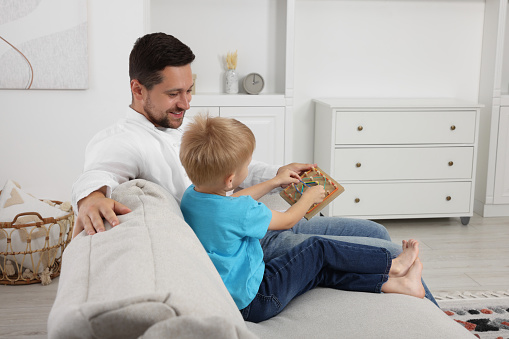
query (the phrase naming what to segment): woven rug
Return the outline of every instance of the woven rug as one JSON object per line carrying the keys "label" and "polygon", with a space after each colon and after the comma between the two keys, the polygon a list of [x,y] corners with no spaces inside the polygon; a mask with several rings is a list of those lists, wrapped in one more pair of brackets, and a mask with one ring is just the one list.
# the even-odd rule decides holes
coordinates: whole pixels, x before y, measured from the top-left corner
{"label": "woven rug", "polygon": [[482,339],[509,339],[509,291],[487,292],[477,292],[473,293],[467,292],[458,292],[445,295],[437,295],[435,297],[440,307],[450,318],[466,328],[475,336]]}

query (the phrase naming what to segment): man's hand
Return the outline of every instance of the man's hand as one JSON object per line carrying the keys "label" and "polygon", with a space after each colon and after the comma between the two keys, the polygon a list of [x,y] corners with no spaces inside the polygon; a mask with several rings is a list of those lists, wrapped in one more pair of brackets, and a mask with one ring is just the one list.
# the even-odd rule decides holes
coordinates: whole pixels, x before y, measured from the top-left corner
{"label": "man's hand", "polygon": [[92,192],[92,193],[78,202],[78,215],[75,224],[73,234],[73,238],[83,230],[85,230],[90,236],[97,232],[101,232],[105,231],[103,220],[104,217],[113,227],[118,225],[119,223],[117,216],[131,212],[129,208],[122,204],[114,200],[105,197],[105,194],[100,190]]}
{"label": "man's hand", "polygon": [[[296,163],[292,163],[287,165],[286,165],[279,168],[276,175],[278,175],[283,172],[281,171],[290,170],[294,172],[295,172],[300,176],[304,174],[306,172],[317,166],[317,164],[312,164]],[[281,185],[282,188],[284,188],[288,185]]]}

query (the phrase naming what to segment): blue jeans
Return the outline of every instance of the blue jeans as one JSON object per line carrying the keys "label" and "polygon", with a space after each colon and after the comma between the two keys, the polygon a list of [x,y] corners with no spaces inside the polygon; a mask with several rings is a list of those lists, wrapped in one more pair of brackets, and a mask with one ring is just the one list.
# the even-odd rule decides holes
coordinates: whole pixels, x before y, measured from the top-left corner
{"label": "blue jeans", "polygon": [[[284,254],[294,247],[310,237],[318,235],[327,238],[352,243],[384,248],[388,250],[393,258],[397,257],[402,251],[402,247],[392,242],[388,232],[384,226],[369,220],[331,217],[314,217],[308,221],[304,219],[295,225],[292,229],[283,231],[268,231],[264,238],[260,240],[264,254],[264,261],[267,262],[274,258]],[[425,290],[425,297],[438,306],[436,301],[423,280],[422,282]]]}
{"label": "blue jeans", "polygon": [[383,284],[388,280],[388,276],[392,262],[391,253],[383,247],[376,247],[339,241],[317,236],[308,238],[292,248],[285,254],[266,262],[264,276],[257,294],[250,304],[240,312],[246,321],[257,322],[266,320],[280,313],[292,299],[317,286],[321,286],[344,290],[365,292],[380,293]]}

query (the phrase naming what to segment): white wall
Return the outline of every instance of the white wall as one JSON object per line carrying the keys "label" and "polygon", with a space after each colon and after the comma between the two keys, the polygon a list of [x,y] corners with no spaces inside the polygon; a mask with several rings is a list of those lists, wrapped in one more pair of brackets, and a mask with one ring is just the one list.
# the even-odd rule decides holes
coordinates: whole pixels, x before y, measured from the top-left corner
{"label": "white wall", "polygon": [[340,1],[296,0],[295,16],[294,151],[294,161],[311,161],[313,156],[314,116],[312,98],[321,97],[451,97],[477,102],[479,85],[484,9],[484,0],[414,1],[366,1],[362,0]]}
{"label": "white wall", "polygon": [[119,118],[131,101],[128,72],[128,57],[135,40],[144,33],[143,18],[143,2],[139,0],[88,0],[88,9],[89,89],[72,91],[34,90],[0,90],[0,190],[9,178],[18,181],[24,190],[38,197],[64,201],[69,200],[72,185],[83,169],[84,152],[86,144],[95,133]]}
{"label": "white wall", "polygon": [[[295,23],[294,157],[294,161],[311,161],[313,157],[314,119],[311,98],[324,96],[385,97],[393,96],[416,97],[434,96],[453,97],[476,101],[478,92],[484,0],[343,0],[339,1],[297,0]],[[15,179],[28,191],[41,198],[69,200],[72,184],[82,171],[85,145],[95,133],[121,117],[130,100],[128,69],[128,55],[136,38],[144,34],[143,0],[88,0],[90,88],[84,91],[26,91],[0,90],[0,190],[7,179]],[[281,33],[285,12],[277,0],[265,0],[263,7],[275,11],[275,15],[265,13],[263,17],[276,32],[275,40],[267,35],[273,34],[262,29],[263,37],[259,41],[277,45],[278,53],[268,56],[270,63],[250,60],[245,53],[254,53],[253,38],[242,35],[241,23],[250,24],[249,14],[257,13],[254,8],[238,14],[233,40],[220,36],[216,39],[204,41],[199,34],[214,26],[214,20],[205,20],[208,12],[197,14],[202,8],[198,6],[191,11],[170,12],[171,6],[164,13],[169,21],[178,18],[180,32],[173,33],[197,52],[197,57],[204,58],[207,48],[200,47],[202,42],[220,44],[221,54],[238,47],[239,61],[246,74],[259,68],[282,69]],[[202,79],[203,89],[219,87],[221,71],[219,56],[216,52],[211,58],[212,64],[198,72],[198,90]],[[277,76],[273,90],[278,92],[282,85]],[[212,76],[203,78],[209,67],[214,69]],[[186,7],[186,3],[174,0],[171,4]],[[242,1],[243,7],[252,4]],[[235,6],[233,0],[226,3]]]}
{"label": "white wall", "polygon": [[264,93],[284,93],[286,13],[285,0],[187,0],[183,1],[151,0],[150,30],[154,32],[160,31],[173,35],[191,48],[196,56],[192,66],[193,73],[197,74],[196,87],[196,93],[224,93],[224,73],[226,69],[225,58],[228,52],[238,52],[237,72],[239,79],[252,72],[260,73],[265,79]]}

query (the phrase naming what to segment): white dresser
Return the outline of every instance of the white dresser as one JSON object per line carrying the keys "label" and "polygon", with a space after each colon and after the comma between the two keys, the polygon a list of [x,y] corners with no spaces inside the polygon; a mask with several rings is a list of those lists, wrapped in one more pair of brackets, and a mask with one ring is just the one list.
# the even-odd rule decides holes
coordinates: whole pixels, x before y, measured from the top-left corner
{"label": "white dresser", "polygon": [[331,98],[315,100],[315,129],[314,162],[345,187],[345,192],[341,195],[324,210],[324,215],[376,219],[445,217],[460,217],[463,224],[467,224],[473,213],[474,185],[480,105],[453,99],[346,99]]}

